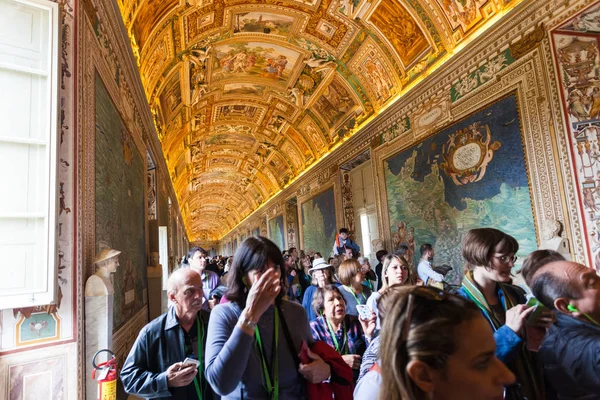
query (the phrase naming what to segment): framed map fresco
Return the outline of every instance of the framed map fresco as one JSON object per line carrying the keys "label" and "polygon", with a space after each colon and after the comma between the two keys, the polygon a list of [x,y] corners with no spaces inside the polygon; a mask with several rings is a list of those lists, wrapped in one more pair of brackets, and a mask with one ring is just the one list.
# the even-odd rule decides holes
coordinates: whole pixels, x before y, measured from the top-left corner
{"label": "framed map fresco", "polygon": [[273,218],[268,221],[269,232],[269,236],[270,240],[274,242],[281,250],[285,249],[284,221],[283,214],[282,214]]}
{"label": "framed map fresco", "polygon": [[321,253],[326,260],[332,251],[333,245],[337,231],[336,220],[336,209],[334,191],[334,186],[320,193],[308,200],[302,203],[301,207],[302,239],[303,249],[307,252],[315,251]]}
{"label": "framed map fresco", "polygon": [[146,170],[144,160],[125,126],[100,77],[96,75],[95,84],[95,119],[96,123],[95,144],[95,233],[96,243],[101,243],[121,251],[119,258],[120,265],[113,277],[114,289],[114,319],[113,332],[117,331],[120,327],[144,307],[144,293],[147,287],[145,244],[145,200],[144,185],[146,178]]}
{"label": "framed map fresco", "polygon": [[418,249],[422,243],[434,244],[435,252],[434,265],[448,265],[453,268],[448,277],[449,282],[460,284],[464,262],[461,255],[461,242],[464,235],[469,229],[479,227],[496,227],[515,237],[520,245],[518,255],[520,259],[537,248],[536,235],[516,95],[512,94],[488,106],[419,143],[382,160],[389,218],[392,250],[403,244],[408,246],[414,262],[418,262]]}

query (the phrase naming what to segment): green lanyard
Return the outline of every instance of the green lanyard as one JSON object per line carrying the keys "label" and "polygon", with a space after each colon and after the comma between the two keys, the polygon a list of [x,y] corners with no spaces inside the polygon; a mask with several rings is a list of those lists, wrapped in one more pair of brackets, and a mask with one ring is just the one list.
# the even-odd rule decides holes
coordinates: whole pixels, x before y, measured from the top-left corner
{"label": "green lanyard", "polygon": [[202,280],[203,284],[202,286],[204,290],[205,288],[207,289],[209,288],[208,283],[208,274],[209,273],[205,272],[204,271],[205,279]]}
{"label": "green lanyard", "polygon": [[266,382],[266,390],[271,396],[272,400],[279,400],[279,379],[278,356],[278,347],[279,325],[279,317],[278,308],[275,306],[274,329],[274,345],[272,351],[272,364],[273,382],[271,382],[271,375],[269,372],[260,334],[258,327],[255,328],[256,340],[260,351],[261,359],[261,363],[263,371],[263,375]]}
{"label": "green lanyard", "polygon": [[[348,286],[344,286],[344,288],[352,294],[355,299],[357,303],[357,304],[361,304],[356,295],[353,288]],[[362,295],[364,301],[366,302],[366,297],[364,294],[364,292],[360,294]]]}
{"label": "green lanyard", "polygon": [[[197,315],[196,319],[197,325],[197,332],[198,338],[197,347],[198,359],[200,363],[198,367],[198,374],[194,379],[194,384],[197,395],[199,400],[203,400],[202,393],[200,387],[198,375],[200,376],[200,380],[203,373],[203,357],[204,335],[204,328],[200,320]],[[200,333],[202,328],[202,334]]]}
{"label": "green lanyard", "polygon": [[326,320],[330,334],[334,343],[336,352],[337,352],[342,355],[344,355],[348,353],[348,340],[346,328],[345,323],[345,321],[342,322],[343,330],[342,341],[343,339],[342,345],[344,345],[340,349],[335,332],[334,333],[333,328],[328,320]]}

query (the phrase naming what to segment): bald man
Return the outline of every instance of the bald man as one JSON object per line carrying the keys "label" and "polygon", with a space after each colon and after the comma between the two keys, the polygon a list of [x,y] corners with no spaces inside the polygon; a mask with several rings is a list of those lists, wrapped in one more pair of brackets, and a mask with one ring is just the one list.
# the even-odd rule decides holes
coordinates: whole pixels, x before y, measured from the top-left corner
{"label": "bald man", "polygon": [[547,388],[548,399],[600,399],[600,278],[594,270],[573,262],[565,261],[555,261],[544,265],[532,275],[532,289],[534,296],[547,307],[556,311],[557,320],[548,332],[539,351],[539,356],[544,368],[544,376]]}
{"label": "bald man", "polygon": [[[175,270],[168,279],[167,288],[168,297],[172,305],[166,313],[153,320],[142,329],[127,358],[120,375],[126,392],[141,397],[153,399],[215,399],[211,388],[203,377],[204,353],[209,315],[208,311],[202,310],[203,298],[202,279],[196,271],[187,268]],[[183,363],[186,358],[200,360],[199,366],[193,363]]]}

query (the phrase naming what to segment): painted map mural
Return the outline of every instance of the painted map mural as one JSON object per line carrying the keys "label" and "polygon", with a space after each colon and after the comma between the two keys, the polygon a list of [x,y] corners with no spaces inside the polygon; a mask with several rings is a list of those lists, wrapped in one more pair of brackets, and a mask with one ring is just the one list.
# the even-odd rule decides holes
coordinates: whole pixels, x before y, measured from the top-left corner
{"label": "painted map mural", "polygon": [[521,245],[518,254],[520,261],[526,255],[537,248],[536,238],[516,97],[512,94],[420,143],[393,156],[384,161],[385,178],[393,249],[402,244],[408,245],[416,263],[419,257],[418,250],[422,243],[433,243],[435,250],[434,265],[448,264],[453,268],[446,280],[458,285],[462,277],[463,262],[460,247],[463,236],[469,229],[477,227],[496,227],[515,237]]}
{"label": "painted map mural", "polygon": [[268,224],[269,226],[269,236],[270,240],[274,242],[281,250],[285,250],[284,231],[284,226],[283,213],[269,220]]}
{"label": "painted map mural", "polygon": [[333,245],[337,231],[336,222],[336,213],[333,187],[302,203],[303,249],[308,252],[313,251],[319,252],[327,259],[332,251]]}
{"label": "painted map mural", "polygon": [[97,245],[102,243],[121,251],[119,258],[120,265],[113,276],[114,294],[114,320],[113,331],[115,331],[144,307],[144,292],[147,287],[145,246],[144,183],[146,176],[144,161],[130,135],[126,129],[118,112],[100,78],[96,76],[95,90],[96,94],[95,175],[95,233]]}

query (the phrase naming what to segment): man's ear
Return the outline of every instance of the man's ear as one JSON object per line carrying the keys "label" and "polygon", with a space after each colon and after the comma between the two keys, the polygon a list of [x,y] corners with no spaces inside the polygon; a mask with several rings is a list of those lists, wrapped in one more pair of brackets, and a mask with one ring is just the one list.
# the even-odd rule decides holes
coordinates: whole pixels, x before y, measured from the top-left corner
{"label": "man's ear", "polygon": [[418,360],[410,361],[406,368],[407,373],[409,376],[418,387],[426,393],[432,393],[435,388],[435,379],[436,377],[435,372],[430,366],[423,362]]}
{"label": "man's ear", "polygon": [[560,298],[555,299],[554,303],[554,307],[560,312],[566,314],[576,317],[581,315],[578,311],[574,311],[569,309],[570,303],[568,299],[562,297]]}
{"label": "man's ear", "polygon": [[176,304],[177,302],[175,298],[175,294],[171,291],[170,291],[166,294],[168,295],[168,299],[172,302]]}
{"label": "man's ear", "polygon": [[569,315],[573,317],[581,317],[583,314],[578,310],[576,304],[571,304],[570,300],[563,297],[559,297],[558,299],[554,300],[554,308],[555,308],[562,313]]}

